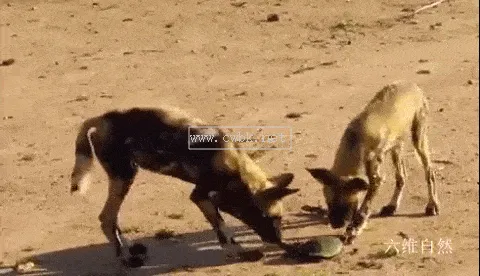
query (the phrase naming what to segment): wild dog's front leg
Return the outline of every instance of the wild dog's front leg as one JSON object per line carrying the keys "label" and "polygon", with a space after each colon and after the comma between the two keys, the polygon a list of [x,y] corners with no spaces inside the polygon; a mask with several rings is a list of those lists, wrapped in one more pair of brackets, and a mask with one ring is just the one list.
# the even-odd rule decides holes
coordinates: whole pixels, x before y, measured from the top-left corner
{"label": "wild dog's front leg", "polygon": [[367,174],[369,181],[369,187],[366,194],[364,199],[359,209],[355,214],[351,222],[347,228],[345,234],[345,243],[351,244],[356,237],[361,234],[367,223],[367,221],[371,213],[371,205],[378,192],[378,190],[382,183],[383,179],[380,174],[380,165],[383,160],[383,156],[379,158],[377,157],[370,158],[367,160],[366,165]]}
{"label": "wild dog's front leg", "polygon": [[198,189],[194,189],[190,197],[191,201],[195,203],[204,215],[216,233],[219,241],[222,247],[227,250],[227,254],[231,257],[235,257],[240,255],[243,251],[240,245],[235,242],[233,233],[227,229],[224,221],[219,212],[217,207],[212,203],[208,195],[208,191]]}
{"label": "wild dog's front leg", "polygon": [[396,184],[395,190],[389,203],[382,208],[380,212],[380,216],[393,216],[398,208],[399,207],[405,185],[406,173],[405,163],[403,155],[403,143],[400,143],[398,146],[393,148],[391,154],[392,158],[392,162],[395,168],[395,172]]}

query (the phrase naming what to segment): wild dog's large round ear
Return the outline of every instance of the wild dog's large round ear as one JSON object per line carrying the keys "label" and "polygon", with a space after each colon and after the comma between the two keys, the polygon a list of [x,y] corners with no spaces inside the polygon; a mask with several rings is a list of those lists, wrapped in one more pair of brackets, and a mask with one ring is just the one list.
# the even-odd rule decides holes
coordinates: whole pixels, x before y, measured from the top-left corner
{"label": "wild dog's large round ear", "polygon": [[271,176],[268,180],[274,184],[275,184],[276,187],[283,188],[287,187],[293,181],[294,175],[295,174],[289,173],[283,173],[276,176],[272,177]]}
{"label": "wild dog's large round ear", "polygon": [[346,182],[344,188],[348,191],[354,193],[368,190],[369,186],[369,185],[364,179],[357,177],[356,177]]}
{"label": "wild dog's large round ear", "polygon": [[284,197],[297,192],[301,189],[294,188],[296,189],[294,189],[282,187],[272,187],[258,193],[257,194],[258,197],[267,202],[278,200],[282,199]]}
{"label": "wild dog's large round ear", "polygon": [[335,176],[330,170],[323,168],[306,168],[307,171],[316,179],[325,185],[330,185],[338,183],[339,181],[338,177]]}

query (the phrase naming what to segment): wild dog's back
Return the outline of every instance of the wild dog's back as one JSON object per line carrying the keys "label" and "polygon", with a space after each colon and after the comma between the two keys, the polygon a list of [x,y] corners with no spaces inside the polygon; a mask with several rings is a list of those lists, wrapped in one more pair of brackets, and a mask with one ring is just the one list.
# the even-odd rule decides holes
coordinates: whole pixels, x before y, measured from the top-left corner
{"label": "wild dog's back", "polygon": [[413,119],[416,113],[423,108],[427,108],[427,103],[423,91],[414,83],[402,81],[397,81],[381,89],[356,118],[363,125],[362,133],[373,141],[386,138],[388,140],[393,141],[399,138],[404,133],[410,130]]}
{"label": "wild dog's back", "polygon": [[412,124],[417,113],[423,111],[427,111],[428,107],[424,92],[414,83],[402,81],[397,81],[382,88],[365,107],[348,125],[343,135],[331,170],[339,176],[351,176],[363,174],[364,153],[382,147],[383,144],[393,144],[405,134],[411,130]]}
{"label": "wild dog's back", "polygon": [[[200,128],[188,129],[194,126],[205,126],[204,122],[189,115],[184,111],[171,107],[164,107],[160,108],[136,108],[120,111],[116,110],[107,112],[102,115],[88,119],[83,123],[77,136],[75,152],[76,159],[72,175],[71,192],[79,190],[82,194],[86,191],[89,183],[89,172],[92,168],[94,155],[101,160],[117,159],[121,162],[127,159],[146,169],[158,172],[165,173],[169,170],[183,164],[190,168],[196,168],[186,171],[193,171],[201,169],[208,170],[212,164],[211,160],[216,152],[210,151],[190,151],[188,145],[189,131],[195,134],[214,136],[219,136],[222,132],[216,128]],[[221,138],[216,142],[198,142],[193,147],[215,148],[223,146]],[[192,160],[196,161],[195,166],[188,166]],[[206,162],[197,162],[202,159]]]}

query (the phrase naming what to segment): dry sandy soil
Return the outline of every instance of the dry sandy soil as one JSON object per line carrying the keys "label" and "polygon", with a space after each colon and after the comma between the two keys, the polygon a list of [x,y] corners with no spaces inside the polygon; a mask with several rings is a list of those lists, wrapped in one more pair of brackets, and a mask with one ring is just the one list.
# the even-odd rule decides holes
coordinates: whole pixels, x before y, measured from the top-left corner
{"label": "dry sandy soil", "polygon": [[[348,122],[382,86],[396,79],[416,81],[428,94],[431,108],[429,133],[432,154],[438,174],[441,208],[440,217],[423,217],[427,191],[422,169],[408,146],[408,180],[403,203],[397,216],[389,218],[373,218],[364,234],[340,255],[330,260],[300,264],[273,254],[256,263],[227,263],[216,245],[216,239],[200,212],[188,199],[192,186],[170,178],[141,171],[121,211],[120,223],[132,239],[142,240],[149,246],[150,258],[145,267],[127,272],[136,275],[154,275],[165,273],[188,275],[476,275],[479,271],[478,168],[478,0],[454,0],[421,12],[412,19],[398,19],[402,15],[429,2],[420,0],[344,1],[319,0],[231,1],[210,0],[66,1],[1,1],[0,5],[1,35],[0,60],[15,60],[0,67],[1,108],[0,213],[0,260],[3,266],[9,266],[26,257],[31,258],[43,273],[58,273],[66,275],[109,275],[115,272],[113,253],[100,230],[97,218],[106,197],[106,176],[97,164],[91,189],[85,197],[69,195],[69,177],[74,159],[74,142],[78,127],[84,119],[114,108],[168,105],[178,106],[207,121],[222,125],[280,125],[293,127],[293,150],[269,151],[258,162],[271,174],[288,171],[297,175],[292,186],[302,189],[299,193],[286,199],[285,240],[290,241],[325,234],[340,233],[328,227],[323,216],[302,212],[302,205],[325,206],[320,186],[303,168],[330,166],[342,132]],[[374,206],[376,211],[388,201],[395,185],[392,169],[387,166],[387,180]],[[259,240],[233,218],[227,216],[228,223],[237,229],[249,245],[257,246]],[[416,252],[402,252],[402,234],[417,241]],[[163,229],[175,231],[175,239],[158,241],[153,234]],[[420,243],[424,238],[434,242],[433,253],[421,253]],[[399,255],[393,256],[384,253],[390,240],[398,243]],[[440,239],[451,242],[452,252],[438,255]],[[266,22],[269,13],[278,13],[279,21]],[[284,117],[291,112],[302,113],[295,119]]]}

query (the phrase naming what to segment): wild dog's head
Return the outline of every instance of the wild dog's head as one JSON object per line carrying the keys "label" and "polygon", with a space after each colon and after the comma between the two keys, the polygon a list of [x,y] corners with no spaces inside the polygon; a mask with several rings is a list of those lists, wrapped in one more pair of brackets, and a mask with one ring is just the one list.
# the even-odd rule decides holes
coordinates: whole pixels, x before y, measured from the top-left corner
{"label": "wild dog's head", "polygon": [[254,230],[264,242],[273,243],[280,243],[282,238],[281,231],[281,222],[283,214],[283,208],[282,199],[286,196],[296,192],[300,189],[294,189],[288,188],[295,176],[290,173],[285,173],[269,178],[248,155],[240,152],[227,150],[223,152],[224,157],[222,164],[230,168],[230,172],[234,172],[235,177],[227,183],[224,189],[212,194],[211,198],[220,210],[230,214],[240,220]]}
{"label": "wild dog's head", "polygon": [[357,177],[349,179],[343,179],[337,176],[327,169],[322,168],[320,169],[306,169],[315,179],[324,184],[323,192],[328,208],[328,217],[332,228],[340,228],[350,221],[357,210],[358,209],[359,197],[360,192],[368,190],[368,183],[364,180]]}
{"label": "wild dog's head", "polygon": [[291,189],[286,187],[292,182],[294,176],[290,173],[285,173],[268,179],[272,186],[256,193],[252,193],[248,186],[244,183],[240,177],[236,177],[227,183],[224,189],[220,191],[212,192],[209,195],[213,203],[221,210],[235,217],[247,225],[259,235],[262,241],[270,243],[280,243],[282,239],[281,229],[281,225],[283,210],[281,199],[290,194],[296,193],[299,189]]}

